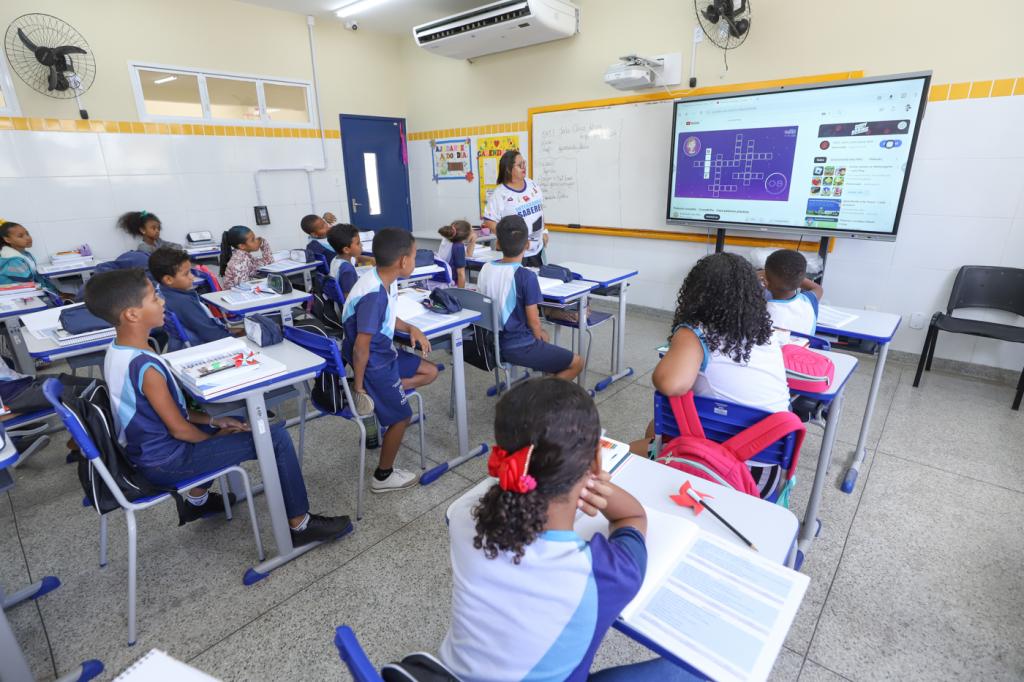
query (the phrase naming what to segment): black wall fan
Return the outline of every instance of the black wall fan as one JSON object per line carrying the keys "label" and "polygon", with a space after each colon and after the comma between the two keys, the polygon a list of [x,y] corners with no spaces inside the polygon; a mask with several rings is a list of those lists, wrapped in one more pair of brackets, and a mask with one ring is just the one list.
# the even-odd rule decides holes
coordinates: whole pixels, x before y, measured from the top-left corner
{"label": "black wall fan", "polygon": [[750,0],[694,0],[695,12],[699,23],[708,39],[714,44],[724,50],[734,49],[742,44],[746,39],[749,33],[751,25],[751,17]]}
{"label": "black wall fan", "polygon": [[84,37],[71,25],[56,17],[45,14],[25,14],[14,20],[6,30],[5,47],[8,62],[22,81],[31,88],[42,94],[59,99],[75,98],[82,119],[88,119],[88,113],[84,108],[80,98],[94,82],[96,69],[94,57]]}

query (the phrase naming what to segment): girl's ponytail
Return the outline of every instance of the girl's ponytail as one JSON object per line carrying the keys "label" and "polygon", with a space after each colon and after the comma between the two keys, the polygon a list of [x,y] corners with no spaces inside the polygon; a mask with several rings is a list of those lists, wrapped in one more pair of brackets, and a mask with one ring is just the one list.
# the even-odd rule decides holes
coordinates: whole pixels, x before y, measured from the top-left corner
{"label": "girl's ponytail", "polygon": [[456,233],[456,231],[453,225],[449,224],[441,227],[438,232],[441,236],[450,241],[452,240]]}

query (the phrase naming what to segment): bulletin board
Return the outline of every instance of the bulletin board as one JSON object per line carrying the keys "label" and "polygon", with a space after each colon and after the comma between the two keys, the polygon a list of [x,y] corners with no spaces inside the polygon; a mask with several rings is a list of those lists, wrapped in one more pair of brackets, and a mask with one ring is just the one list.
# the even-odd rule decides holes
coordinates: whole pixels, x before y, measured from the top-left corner
{"label": "bulletin board", "polygon": [[454,180],[472,181],[473,175],[471,161],[471,138],[465,138],[437,140],[432,143],[433,171],[433,181]]}

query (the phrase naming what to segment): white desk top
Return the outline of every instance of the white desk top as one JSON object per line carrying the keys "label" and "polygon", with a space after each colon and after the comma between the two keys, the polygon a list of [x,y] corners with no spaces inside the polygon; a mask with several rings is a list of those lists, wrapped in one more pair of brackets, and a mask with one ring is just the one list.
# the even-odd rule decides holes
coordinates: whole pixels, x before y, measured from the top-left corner
{"label": "white desk top", "polygon": [[[745,545],[711,514],[703,512],[695,517],[691,509],[680,507],[668,497],[676,493],[688,479],[696,490],[710,494],[709,503],[757,546],[760,552],[770,559],[784,564],[794,541],[799,524],[795,515],[786,508],[696,477],[636,455],[630,455],[614,472],[612,481],[633,495],[645,507],[693,520],[701,529],[740,546]],[[576,523],[576,530],[582,535],[589,535],[591,530],[607,530],[607,521],[601,516],[592,518],[584,516]],[[463,495],[479,498],[496,480],[488,477]]]}
{"label": "white desk top", "polygon": [[826,392],[807,392],[790,390],[791,392],[826,401],[830,401],[843,390],[845,385],[857,366],[858,362],[855,356],[846,354],[815,349],[811,352],[819,353],[831,359],[835,366],[834,375],[834,381]]}
{"label": "white desk top", "polygon": [[607,286],[630,278],[638,275],[638,271],[633,269],[609,267],[598,265],[594,265],[572,261],[556,263],[567,268],[583,280],[597,283],[602,286]]}
{"label": "white desk top", "polygon": [[301,262],[293,260],[289,258],[276,261],[260,268],[260,272],[265,273],[275,273],[290,274],[314,270],[320,265],[316,262]]}
{"label": "white desk top", "polygon": [[469,263],[483,264],[499,260],[503,257],[503,253],[492,249],[492,250],[481,253],[474,252],[473,256],[467,256],[466,258]]}
{"label": "white desk top", "polygon": [[277,310],[302,303],[311,298],[310,293],[294,290],[288,294],[269,296],[262,296],[257,300],[247,301],[239,303],[232,303],[224,300],[224,295],[232,293],[230,289],[217,292],[202,294],[202,299],[229,313],[242,315],[265,310]]}
{"label": "white desk top", "polygon": [[113,335],[105,337],[88,339],[81,342],[61,345],[49,338],[43,339],[37,337],[27,328],[35,325],[39,330],[59,327],[59,316],[62,311],[70,307],[85,306],[81,303],[59,308],[50,308],[28,314],[22,315],[21,320],[24,326],[20,331],[29,355],[34,358],[50,360],[77,356],[103,350],[115,339]]}
{"label": "white desk top", "polygon": [[50,307],[49,300],[45,298],[43,293],[40,291],[29,295],[25,298],[7,298],[0,300],[0,302],[5,306],[10,303],[11,308],[7,310],[0,310],[0,319],[8,318],[42,310]]}
{"label": "white desk top", "polygon": [[[18,459],[20,454],[10,438],[4,437],[5,443],[2,449],[0,449],[0,469],[4,469],[15,463]],[[0,433],[4,433],[4,428],[2,423],[0,423]]]}
{"label": "white desk top", "polygon": [[38,273],[50,276],[94,271],[97,265],[94,259],[90,259],[85,261],[75,261],[67,263],[48,264],[38,266]]}
{"label": "white desk top", "polygon": [[565,302],[577,299],[597,287],[594,282],[579,280],[575,280],[571,282],[563,283],[558,286],[546,289],[542,287],[541,292],[544,299],[560,302]]}
{"label": "white desk top", "polygon": [[897,314],[879,311],[873,311],[833,306],[829,306],[841,312],[856,315],[856,319],[840,327],[831,327],[819,322],[816,332],[833,335],[840,335],[876,341],[882,343],[891,341],[901,322],[901,316]]}

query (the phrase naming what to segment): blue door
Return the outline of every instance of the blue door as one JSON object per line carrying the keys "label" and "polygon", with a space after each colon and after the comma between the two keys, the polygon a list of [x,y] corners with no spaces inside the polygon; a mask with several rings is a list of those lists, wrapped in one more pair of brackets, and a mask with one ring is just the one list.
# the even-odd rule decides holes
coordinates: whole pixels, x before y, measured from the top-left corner
{"label": "blue door", "polygon": [[387,227],[400,227],[408,230],[412,229],[404,119],[341,114],[340,120],[343,160],[349,203],[350,221],[361,230],[377,230]]}

